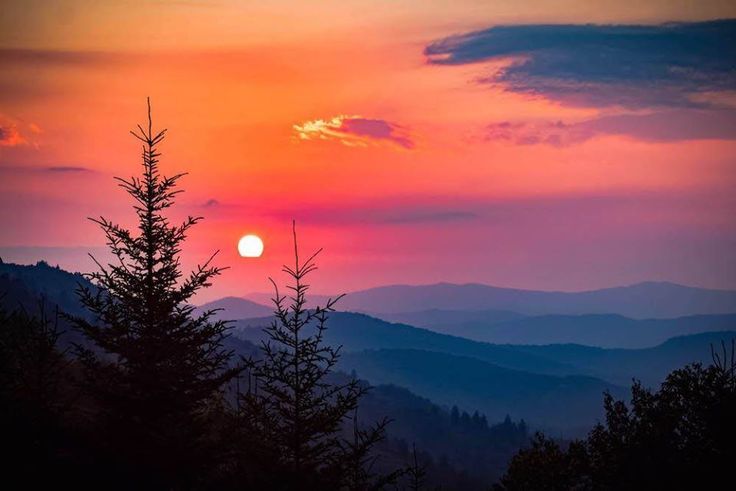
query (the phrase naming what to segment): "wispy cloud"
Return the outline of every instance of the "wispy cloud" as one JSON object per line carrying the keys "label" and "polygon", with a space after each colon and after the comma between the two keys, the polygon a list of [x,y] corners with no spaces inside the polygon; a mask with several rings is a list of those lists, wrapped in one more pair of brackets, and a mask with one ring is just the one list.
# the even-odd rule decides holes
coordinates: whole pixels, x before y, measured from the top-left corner
{"label": "wispy cloud", "polygon": [[13,147],[22,145],[37,144],[34,137],[42,132],[41,128],[36,123],[25,123],[14,118],[0,114],[0,146]]}
{"label": "wispy cloud", "polygon": [[382,119],[375,119],[358,116],[339,115],[327,120],[319,119],[293,125],[294,132],[300,140],[333,140],[348,146],[365,146],[382,142],[388,142],[407,149],[412,149],[415,145],[408,132],[404,127]]}
{"label": "wispy cloud", "polygon": [[23,173],[35,173],[58,174],[91,174],[96,172],[92,169],[84,166],[68,165],[53,165],[49,166],[27,165],[2,165],[0,168],[0,172]]}
{"label": "wispy cloud", "polygon": [[574,123],[567,123],[560,121],[506,121],[489,124],[484,130],[483,139],[491,141],[504,141],[517,145],[530,145],[541,144],[559,147],[563,147],[584,142],[598,136],[611,135],[623,136],[651,142],[664,142],[717,139],[722,140],[736,140],[736,111],[721,110],[680,109],[659,111],[645,114],[626,114],[608,115]]}
{"label": "wispy cloud", "polygon": [[651,106],[695,106],[692,95],[704,92],[736,90],[736,50],[728,47],[736,45],[736,19],[705,22],[673,23],[654,25],[534,25],[498,26],[441,39],[426,46],[425,53],[430,63],[452,65],[472,63],[509,57],[515,61],[496,74],[481,81],[502,84],[510,91],[537,94],[571,103],[595,106],[620,105],[632,107]]}
{"label": "wispy cloud", "polygon": [[594,136],[592,132],[583,129],[577,125],[566,124],[561,121],[552,122],[548,121],[535,122],[521,121],[505,121],[489,124],[484,131],[483,139],[491,141],[503,141],[517,145],[529,145],[542,144],[560,147],[582,142]]}
{"label": "wispy cloud", "polygon": [[13,124],[7,124],[3,125],[0,125],[0,146],[11,147],[26,144],[27,140],[22,136],[18,130],[17,126]]}
{"label": "wispy cloud", "polygon": [[275,217],[287,219],[295,218],[300,222],[336,225],[348,225],[363,224],[392,226],[397,225],[445,224],[472,221],[479,218],[477,210],[466,207],[462,204],[453,204],[451,200],[440,198],[421,199],[417,202],[392,199],[386,199],[369,203],[348,203],[341,206],[306,205],[297,210],[276,210],[269,213]]}
{"label": "wispy cloud", "polygon": [[88,168],[80,166],[50,166],[43,169],[48,172],[57,173],[73,173],[88,172],[92,172],[92,170]]}

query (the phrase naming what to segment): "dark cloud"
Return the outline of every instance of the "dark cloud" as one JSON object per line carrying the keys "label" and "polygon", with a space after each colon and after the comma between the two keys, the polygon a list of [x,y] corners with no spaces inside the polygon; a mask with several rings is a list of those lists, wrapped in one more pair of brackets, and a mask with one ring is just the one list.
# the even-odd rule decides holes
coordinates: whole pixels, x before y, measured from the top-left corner
{"label": "dark cloud", "polygon": [[533,25],[501,26],[449,37],[429,44],[424,51],[431,64],[458,65],[502,58],[515,58],[513,63],[492,77],[482,81],[498,83],[515,92],[538,94],[570,103],[595,106],[620,105],[633,107],[650,106],[688,106],[699,105],[690,99],[693,93],[736,89],[736,20],[729,19],[706,22],[674,23],[655,25]]}
{"label": "dark cloud", "polygon": [[219,206],[220,204],[221,203],[217,200],[213,198],[210,198],[201,206],[209,208]]}

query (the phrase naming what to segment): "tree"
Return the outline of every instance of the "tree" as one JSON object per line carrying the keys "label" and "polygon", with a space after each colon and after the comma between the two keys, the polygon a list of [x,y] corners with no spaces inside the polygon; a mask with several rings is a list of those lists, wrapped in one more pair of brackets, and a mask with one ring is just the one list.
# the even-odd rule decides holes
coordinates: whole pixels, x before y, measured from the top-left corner
{"label": "tree", "polygon": [[584,449],[579,442],[572,442],[568,448],[563,450],[557,442],[546,437],[541,433],[536,433],[532,439],[530,447],[520,450],[512,459],[506,472],[494,489],[510,491],[564,491],[576,489],[586,489],[584,471],[586,458]]}
{"label": "tree", "polygon": [[359,399],[369,388],[353,377],[344,382],[336,382],[332,375],[339,358],[339,349],[325,344],[324,337],[329,314],[341,296],[327,301],[326,305],[311,310],[306,308],[307,276],[317,269],[315,262],[318,251],[304,261],[300,260],[295,227],[293,229],[295,262],[293,267],[284,266],[283,270],[294,282],[287,287],[291,292],[288,297],[281,294],[275,282],[271,279],[274,289],[275,319],[266,331],[268,338],[261,346],[262,358],[245,360],[250,383],[247,391],[240,396],[241,434],[251,443],[243,445],[246,450],[240,461],[256,465],[249,478],[251,484],[265,478],[267,482],[258,485],[287,489],[365,489],[380,488],[388,479],[370,474],[371,448],[384,437],[385,421],[375,426],[361,427],[354,415],[352,438],[346,437],[346,424],[357,409]]}
{"label": "tree", "polygon": [[133,134],[142,144],[142,176],[115,180],[133,198],[138,227],[135,233],[102,217],[90,219],[102,229],[115,262],[104,266],[94,258],[99,270],[88,275],[95,288],[79,285],[78,296],[91,316],[69,318],[90,344],[91,348],[77,346],[79,357],[85,367],[85,385],[99,412],[106,450],[127,462],[126,475],[134,468],[143,472],[138,478],[169,487],[183,487],[202,471],[205,462],[207,433],[206,422],[208,411],[217,401],[225,384],[235,376],[236,370],[227,367],[231,353],[222,347],[228,326],[225,322],[212,320],[213,311],[196,314],[190,300],[200,289],[208,287],[222,269],[209,265],[214,256],[185,276],[180,265],[181,248],[191,227],[202,218],[189,216],[182,224],[172,225],[165,215],[181,191],[175,188],[184,174],[165,177],[159,173],[159,146],[167,131],[153,132],[149,99],[147,129],[139,125]]}
{"label": "tree", "polygon": [[709,489],[732,478],[730,464],[736,456],[735,444],[736,438],[736,370],[735,344],[732,340],[729,353],[726,343],[722,344],[720,353],[713,351],[713,364],[706,367],[697,362],[670,373],[657,392],[653,392],[637,382],[633,384],[630,404],[615,400],[609,393],[604,396],[605,422],[594,427],[585,440],[572,442],[566,450],[554,442],[539,435],[530,448],[520,451],[513,459],[498,488],[507,490],[532,489]]}
{"label": "tree", "polygon": [[407,469],[407,473],[409,480],[409,489],[412,491],[419,491],[424,487],[427,472],[427,468],[426,464],[420,464],[418,458],[415,444],[412,444],[412,451],[411,460]]}

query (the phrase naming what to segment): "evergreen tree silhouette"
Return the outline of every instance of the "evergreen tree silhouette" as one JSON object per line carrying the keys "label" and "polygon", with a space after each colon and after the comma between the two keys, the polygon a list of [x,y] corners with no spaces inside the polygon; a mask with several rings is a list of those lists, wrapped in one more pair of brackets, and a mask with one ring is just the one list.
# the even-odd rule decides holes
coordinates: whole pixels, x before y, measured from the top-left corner
{"label": "evergreen tree silhouette", "polygon": [[271,279],[274,288],[275,320],[266,330],[268,337],[261,345],[262,359],[247,359],[246,363],[250,384],[248,390],[240,396],[241,431],[250,442],[250,453],[241,458],[250,463],[256,462],[256,475],[250,474],[251,485],[281,489],[369,489],[380,488],[396,476],[373,476],[369,468],[374,459],[369,455],[375,444],[384,438],[385,420],[374,426],[360,427],[356,417],[353,421],[353,439],[347,436],[346,424],[357,409],[359,400],[369,388],[352,377],[346,382],[336,382],[331,377],[339,358],[339,349],[327,345],[324,340],[328,317],[341,296],[328,300],[325,306],[307,310],[307,276],[317,269],[315,259],[321,250],[304,260],[300,259],[295,228],[293,224],[294,252],[294,267],[284,266],[283,270],[292,280],[288,297],[281,294],[275,282]]}
{"label": "evergreen tree silhouette", "polygon": [[420,464],[418,458],[415,444],[412,444],[412,451],[410,463],[407,470],[407,474],[409,478],[408,489],[412,491],[420,491],[424,486],[426,478],[427,470],[426,464]]}
{"label": "evergreen tree silhouette", "polygon": [[108,246],[116,261],[103,265],[92,256],[99,270],[88,275],[95,288],[80,285],[77,294],[91,316],[70,318],[74,325],[86,338],[93,348],[77,346],[79,357],[85,368],[85,384],[99,412],[101,438],[110,454],[125,461],[124,473],[152,486],[175,488],[186,487],[200,476],[208,458],[206,422],[208,411],[216,405],[224,386],[237,372],[227,366],[231,355],[222,345],[228,327],[225,322],[212,320],[213,311],[196,314],[190,300],[195,293],[206,287],[223,270],[209,265],[216,253],[192,272],[185,274],[180,265],[181,248],[191,227],[200,221],[201,217],[189,217],[180,224],[171,224],[164,214],[174,203],[178,193],[177,184],[184,174],[165,177],[159,173],[159,146],[167,131],[153,132],[150,100],[148,100],[148,125],[131,132],[142,144],[142,176],[115,180],[133,199],[138,224],[136,233],[104,218],[91,218],[104,232]]}

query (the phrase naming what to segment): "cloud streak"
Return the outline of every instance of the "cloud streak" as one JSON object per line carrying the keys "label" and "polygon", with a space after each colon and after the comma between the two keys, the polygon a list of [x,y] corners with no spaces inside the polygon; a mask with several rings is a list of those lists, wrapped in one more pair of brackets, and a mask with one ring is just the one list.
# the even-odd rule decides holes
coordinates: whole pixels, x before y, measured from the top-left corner
{"label": "cloud streak", "polygon": [[79,166],[50,166],[43,169],[48,172],[55,173],[73,173],[92,172],[91,169],[85,167]]}
{"label": "cloud streak", "polygon": [[505,121],[488,125],[482,138],[488,141],[503,141],[517,145],[533,145],[540,144],[561,147],[582,143],[596,137],[608,135],[622,136],[650,142],[668,142],[698,140],[736,140],[736,112],[727,110],[680,109],[660,111],[647,114],[625,114],[609,115],[575,123],[567,123],[560,121]]}
{"label": "cloud streak", "polygon": [[84,166],[64,165],[40,166],[12,165],[2,165],[0,168],[0,172],[21,173],[31,173],[54,174],[92,174],[96,172],[92,169]]}
{"label": "cloud streak", "polygon": [[296,136],[301,140],[326,140],[337,141],[347,146],[363,147],[382,142],[388,142],[406,149],[412,149],[415,145],[406,129],[399,125],[382,119],[374,119],[357,116],[340,115],[327,120],[319,119],[293,125]]}

